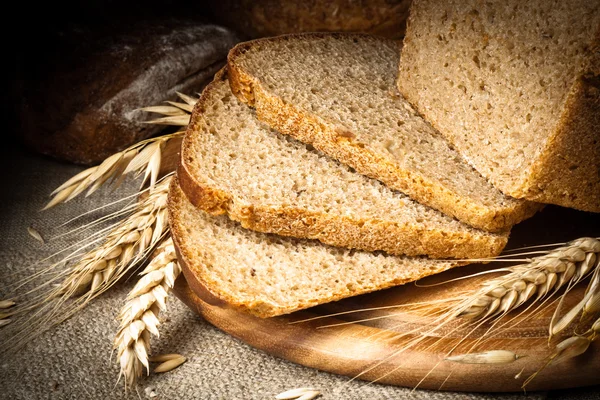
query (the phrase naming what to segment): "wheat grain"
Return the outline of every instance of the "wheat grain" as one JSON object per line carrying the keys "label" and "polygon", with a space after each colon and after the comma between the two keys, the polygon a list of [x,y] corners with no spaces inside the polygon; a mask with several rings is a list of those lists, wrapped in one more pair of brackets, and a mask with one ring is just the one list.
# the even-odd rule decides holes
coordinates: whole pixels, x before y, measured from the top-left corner
{"label": "wheat grain", "polygon": [[138,110],[148,112],[161,114],[165,116],[176,116],[185,115],[187,112],[179,107],[167,106],[151,106],[149,107],[145,107]]}
{"label": "wheat grain", "polygon": [[288,390],[279,394],[275,396],[275,399],[280,400],[289,400],[293,399],[300,400],[310,400],[315,398],[321,394],[318,390],[311,388],[298,388],[294,389]]}
{"label": "wheat grain", "polygon": [[28,227],[27,230],[30,235],[31,236],[38,241],[43,244],[45,244],[45,240],[44,239],[38,231],[32,227]]}
{"label": "wheat grain", "polygon": [[[165,240],[158,246],[155,256],[141,273],[141,278],[129,294],[125,305],[119,314],[120,328],[116,336],[114,344],[121,369],[120,373],[124,378],[127,387],[133,386],[142,373],[144,367],[149,371],[149,357],[150,335],[159,336],[158,327],[159,323],[158,316],[159,311],[166,309],[166,300],[175,280],[180,273],[180,268],[177,262],[174,246],[170,238]],[[179,355],[163,362],[164,366],[160,369],[174,368],[185,361],[185,357]]]}
{"label": "wheat grain", "polygon": [[10,300],[1,300],[0,303],[0,309],[7,309],[11,307],[15,306],[16,303],[14,301]]}
{"label": "wheat grain", "polygon": [[178,92],[177,94],[184,103],[179,102],[167,101],[166,103],[172,106],[156,106],[143,108],[140,110],[165,115],[165,117],[155,119],[145,122],[151,124],[178,126],[185,126],[189,125],[190,115],[193,111],[193,107],[199,98],[194,98]]}
{"label": "wheat grain", "polygon": [[503,350],[491,350],[480,353],[473,353],[451,356],[446,357],[445,360],[459,363],[470,364],[500,364],[511,363],[521,358],[523,358],[511,351]]}
{"label": "wheat grain", "polygon": [[194,106],[198,100],[198,98],[195,98],[184,94],[179,92],[176,92],[179,97],[187,104],[190,106]]}
{"label": "wheat grain", "polygon": [[582,354],[587,350],[591,342],[590,338],[578,336],[574,336],[564,340],[557,345],[555,349],[555,353],[551,357],[551,364],[557,364]]}
{"label": "wheat grain", "polygon": [[154,370],[155,373],[161,373],[168,372],[182,365],[187,359],[183,356],[180,356],[163,362],[157,366]]}

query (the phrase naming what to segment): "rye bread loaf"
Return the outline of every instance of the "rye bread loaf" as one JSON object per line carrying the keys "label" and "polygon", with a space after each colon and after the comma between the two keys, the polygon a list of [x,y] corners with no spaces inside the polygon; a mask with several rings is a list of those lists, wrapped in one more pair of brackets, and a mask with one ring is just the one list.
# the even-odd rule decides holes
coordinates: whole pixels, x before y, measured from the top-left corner
{"label": "rye bread loaf", "polygon": [[272,317],[332,301],[414,281],[423,277],[441,272],[459,264],[455,262],[415,257],[402,257],[346,249],[324,245],[316,241],[288,238],[246,230],[226,216],[212,216],[198,209],[190,203],[174,178],[169,195],[169,217],[171,233],[185,277],[192,289],[206,301],[215,304],[224,303],[261,317]]}
{"label": "rye bread loaf", "polygon": [[252,38],[304,32],[362,32],[375,34],[394,39],[403,38],[411,0],[307,0],[303,1],[289,0],[222,0],[210,2],[208,5],[216,19],[221,23],[243,33]]}
{"label": "rye bread loaf", "polygon": [[596,0],[535,1],[497,0],[482,2],[474,0],[460,0],[441,2],[430,0],[416,0],[413,4],[400,64],[398,83],[401,92],[432,125],[448,138],[476,169],[507,195],[600,213],[600,44],[600,2]]}
{"label": "rye bread loaf", "polygon": [[415,112],[410,105],[399,93],[395,83],[399,58],[399,47],[395,42],[371,36],[355,34],[302,34],[255,40],[237,45],[228,55],[228,65],[233,92],[241,99],[256,108],[258,118],[279,131],[312,145],[317,149],[350,166],[360,173],[379,180],[391,188],[401,191],[419,202],[475,227],[492,231],[501,231],[530,216],[538,209],[539,205],[504,196],[463,160],[459,153],[452,149],[446,140]]}
{"label": "rye bread loaf", "polygon": [[211,24],[169,19],[159,22],[141,22],[122,27],[113,32],[98,31],[87,26],[67,29],[58,32],[52,40],[46,38],[49,47],[36,50],[36,58],[27,63],[17,84],[20,127],[16,130],[28,146],[42,153],[61,159],[82,164],[96,163],[117,151],[159,132],[164,127],[142,123],[152,117],[146,113],[135,110],[141,107],[159,104],[166,100],[176,100],[176,91],[192,95],[201,90],[223,64],[228,50],[238,41],[235,34],[225,28]]}
{"label": "rye bread loaf", "polygon": [[354,172],[344,165],[287,136],[278,133],[256,119],[255,112],[232,94],[225,72],[221,71],[204,91],[194,110],[182,147],[178,176],[182,188],[195,206],[213,214],[226,214],[249,229],[294,237],[316,239],[331,245],[374,251],[382,250],[392,254],[427,255],[436,258],[480,258],[498,255],[508,240],[508,233],[495,234],[475,229],[416,202],[402,194],[391,190],[379,182]]}

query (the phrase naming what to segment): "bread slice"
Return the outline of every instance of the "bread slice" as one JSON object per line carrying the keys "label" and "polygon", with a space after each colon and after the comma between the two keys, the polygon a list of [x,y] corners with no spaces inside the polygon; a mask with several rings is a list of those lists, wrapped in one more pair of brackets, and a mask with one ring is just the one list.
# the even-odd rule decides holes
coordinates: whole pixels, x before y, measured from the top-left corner
{"label": "bread slice", "polygon": [[390,188],[401,191],[416,200],[475,227],[491,231],[501,231],[530,216],[538,209],[538,205],[504,196],[463,160],[461,156],[449,146],[446,140],[415,112],[408,102],[401,97],[395,84],[399,59],[399,48],[395,42],[359,34],[303,34],[261,39],[237,45],[227,57],[233,91],[239,98],[256,108],[258,118],[279,131],[311,145],[332,157],[350,166],[360,173],[382,181]]}
{"label": "bread slice", "polygon": [[460,264],[456,262],[414,257],[402,257],[346,249],[324,245],[316,241],[288,238],[246,230],[225,216],[212,216],[192,206],[174,178],[169,195],[169,217],[171,232],[186,279],[195,292],[205,300],[214,304],[225,303],[261,317],[269,317],[288,313],[320,304],[413,281],[426,276],[441,272]]}
{"label": "bread slice", "polygon": [[289,137],[277,133],[256,119],[254,111],[241,102],[232,94],[226,75],[222,71],[204,91],[194,110],[182,147],[180,164],[178,173],[182,188],[196,206],[212,214],[227,214],[248,229],[294,237],[316,239],[331,245],[374,251],[382,250],[392,254],[427,255],[436,258],[478,258],[498,255],[507,242],[508,233],[496,234],[478,230],[413,201],[401,193],[394,192],[379,182],[356,173],[334,160]]}
{"label": "bread slice", "polygon": [[600,26],[600,2],[585,0],[547,1],[491,0],[483,3],[477,0],[461,0],[449,2],[418,0],[413,3],[409,26],[402,53],[398,83],[400,90],[427,120],[452,142],[474,167],[504,193],[516,197],[600,213]]}

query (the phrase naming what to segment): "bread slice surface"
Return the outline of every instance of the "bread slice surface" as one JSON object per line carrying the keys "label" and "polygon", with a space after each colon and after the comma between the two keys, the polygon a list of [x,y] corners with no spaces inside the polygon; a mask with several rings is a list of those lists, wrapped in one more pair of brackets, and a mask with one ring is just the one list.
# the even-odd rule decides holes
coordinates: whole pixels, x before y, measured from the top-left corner
{"label": "bread slice surface", "polygon": [[301,34],[262,39],[240,44],[230,51],[228,61],[232,89],[239,98],[256,108],[258,118],[279,131],[311,145],[363,174],[379,180],[391,188],[405,193],[420,203],[430,206],[475,227],[491,231],[501,231],[530,216],[538,209],[539,205],[505,196],[463,160],[460,154],[451,148],[446,140],[421,117],[400,94],[396,86],[396,78],[399,59],[399,48],[396,42],[360,34]]}
{"label": "bread slice surface", "polygon": [[195,292],[205,300],[215,304],[224,303],[261,317],[271,317],[329,302],[410,282],[458,266],[458,262],[436,260],[420,257],[393,256],[328,246],[313,240],[289,238],[247,230],[225,216],[212,216],[196,208],[187,198],[174,178],[169,195],[169,217],[171,232],[186,279]]}
{"label": "bread slice surface", "polygon": [[428,207],[422,205],[374,180],[354,172],[346,166],[285,135],[279,134],[257,119],[253,110],[239,100],[232,94],[225,72],[221,72],[205,90],[195,108],[183,143],[178,174],[182,188],[194,205],[214,215],[225,214],[249,229],[300,238],[317,239],[330,245],[373,251],[381,250],[391,254],[426,255],[435,258],[478,258],[494,256],[500,253],[507,241],[508,233],[491,233],[473,228]]}
{"label": "bread slice surface", "polygon": [[548,1],[491,0],[484,3],[474,0],[456,0],[441,3],[433,0],[415,0],[413,4],[399,68],[398,87],[406,97],[427,120],[452,142],[474,167],[504,193],[516,197],[596,212],[600,212],[600,52],[600,2],[584,0]]}

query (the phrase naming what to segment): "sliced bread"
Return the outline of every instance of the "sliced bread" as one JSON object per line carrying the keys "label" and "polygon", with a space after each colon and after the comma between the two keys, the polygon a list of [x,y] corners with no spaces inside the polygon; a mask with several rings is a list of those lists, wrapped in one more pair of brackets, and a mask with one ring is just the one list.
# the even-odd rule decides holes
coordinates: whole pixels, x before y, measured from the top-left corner
{"label": "sliced bread", "polygon": [[502,231],[530,216],[538,209],[538,205],[504,196],[463,160],[460,154],[451,148],[446,140],[415,112],[408,102],[400,95],[395,84],[399,59],[399,47],[395,42],[361,34],[303,34],[261,39],[237,45],[228,55],[228,65],[233,92],[241,99],[256,108],[258,118],[279,131],[312,145],[319,150],[350,166],[360,173],[379,180],[391,188],[403,192],[419,202],[441,211],[475,227],[491,231]]}
{"label": "sliced bread", "polygon": [[331,245],[374,251],[382,250],[391,254],[426,255],[435,258],[480,258],[498,255],[507,242],[508,233],[491,233],[473,228],[414,201],[401,193],[393,191],[377,181],[356,173],[346,166],[287,136],[279,134],[257,119],[253,110],[237,99],[232,93],[225,72],[220,72],[205,90],[195,107],[182,147],[178,175],[182,189],[196,206],[212,214],[226,214],[249,229],[300,238],[316,239]]}
{"label": "sliced bread", "polygon": [[600,24],[600,2],[596,0],[525,1],[515,0],[459,0],[444,2],[432,0],[416,0],[413,4],[401,59],[398,85],[401,91],[426,119],[453,143],[475,168],[503,192],[512,196],[600,213]]}
{"label": "sliced bread", "polygon": [[246,230],[225,216],[212,216],[192,206],[174,178],[169,195],[169,217],[171,232],[186,279],[194,291],[205,300],[213,304],[225,303],[261,317],[269,317],[288,313],[320,304],[401,284],[443,271],[459,264],[454,262],[415,257],[402,257],[346,249],[324,245],[316,241],[288,238]]}

